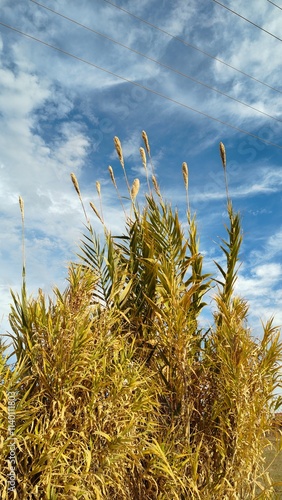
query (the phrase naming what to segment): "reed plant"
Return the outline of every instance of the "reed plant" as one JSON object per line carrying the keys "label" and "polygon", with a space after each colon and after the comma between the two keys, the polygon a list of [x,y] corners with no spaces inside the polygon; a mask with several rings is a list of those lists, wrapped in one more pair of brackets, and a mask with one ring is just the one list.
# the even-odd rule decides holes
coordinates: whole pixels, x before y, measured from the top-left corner
{"label": "reed plant", "polygon": [[[226,265],[214,264],[221,277],[204,274],[195,214],[191,214],[188,189],[188,166],[184,161],[182,168],[187,207],[187,232],[177,212],[163,197],[155,175],[147,133],[141,132],[145,147],[140,149],[141,160],[146,173],[148,192],[140,209],[138,202],[140,183],[136,178],[130,186],[120,140],[115,136],[114,143],[124,176],[131,208],[127,215],[113,169],[109,166],[109,174],[125,215],[124,233],[114,237],[104,222],[101,185],[96,181],[99,209],[91,202],[90,207],[101,223],[103,238],[94,231],[76,176],[72,174],[71,179],[82,206],[86,221],[86,232],[81,242],[77,261],[69,266],[68,286],[63,293],[56,287],[53,300],[39,291],[37,298],[29,297],[26,290],[24,261],[22,293],[18,295],[12,292],[10,326],[16,364],[11,368],[1,343],[0,378],[1,406],[0,477],[1,499],[94,499],[133,500],[236,499],[275,498],[275,490],[264,462],[264,451],[269,445],[273,413],[281,402],[274,394],[281,382],[279,369],[282,349],[278,331],[271,320],[264,325],[261,339],[254,339],[247,323],[248,304],[234,293],[242,237],[240,217],[234,210],[228,193],[225,145],[219,144],[226,185],[228,223],[221,249],[226,259]],[[206,294],[216,289],[213,301],[215,308],[213,325],[205,332],[200,320]],[[9,390],[16,394],[16,427],[12,437],[7,426]],[[8,474],[11,469],[9,454],[11,439],[16,445],[16,487],[9,492]],[[20,197],[20,206],[24,225],[23,201]]]}

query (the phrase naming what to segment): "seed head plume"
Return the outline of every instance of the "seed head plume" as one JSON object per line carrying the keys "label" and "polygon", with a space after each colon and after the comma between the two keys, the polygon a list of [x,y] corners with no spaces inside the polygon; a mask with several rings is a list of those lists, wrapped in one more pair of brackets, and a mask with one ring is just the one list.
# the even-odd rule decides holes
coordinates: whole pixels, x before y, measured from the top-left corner
{"label": "seed head plume", "polygon": [[99,181],[96,181],[96,188],[99,198],[101,195],[101,186]]}
{"label": "seed head plume", "polygon": [[81,195],[78,182],[76,177],[74,173],[71,173],[71,179],[75,189],[79,197],[81,198]]}
{"label": "seed head plume", "polygon": [[146,148],[148,154],[150,155],[150,148],[147,134],[143,129],[142,133],[142,137]]}
{"label": "seed head plume", "polygon": [[72,182],[80,200],[81,204],[84,214],[87,224],[90,228],[90,222],[87,215],[83,202],[81,195],[81,194],[78,182],[76,177],[74,173],[71,173],[71,178]]}
{"label": "seed head plume", "polygon": [[226,168],[226,152],[224,144],[221,141],[219,145],[220,150],[220,154],[222,162],[222,164],[225,171]]}
{"label": "seed head plume", "polygon": [[99,199],[99,203],[100,207],[101,218],[104,219],[103,214],[102,202],[101,195],[101,186],[99,181],[96,181],[96,188]]}
{"label": "seed head plume", "polygon": [[184,181],[186,191],[188,191],[188,167],[186,162],[183,162],[182,165],[182,170]]}
{"label": "seed head plume", "polygon": [[139,147],[141,148],[139,149],[142,162],[144,169],[145,169],[147,182],[149,193],[151,193],[151,190],[149,180],[147,165],[147,162],[146,153],[143,147]]}
{"label": "seed head plume", "polygon": [[155,190],[158,196],[161,197],[161,193],[155,176],[156,175],[152,175],[152,180],[154,187]]}
{"label": "seed head plume", "polygon": [[142,134],[142,138],[144,142],[145,147],[150,159],[151,169],[153,175],[154,173],[154,167],[152,159],[150,152],[150,147],[148,138],[147,134],[143,129]]}
{"label": "seed head plume", "polygon": [[111,166],[108,167],[108,168],[110,175],[112,181],[115,188],[117,189],[117,185],[115,179],[113,170]]}
{"label": "seed head plume", "polygon": [[147,171],[147,163],[146,154],[144,148],[140,147],[140,149],[139,149],[142,161],[143,166],[146,171]]}
{"label": "seed head plume", "polygon": [[21,213],[22,221],[24,221],[24,202],[21,196],[19,196],[19,201],[20,209]]}
{"label": "seed head plume", "polygon": [[94,204],[91,202],[90,201],[90,205],[92,209],[97,217],[101,222],[103,225],[104,223],[104,222],[102,218]]}
{"label": "seed head plume", "polygon": [[131,192],[131,197],[133,201],[134,201],[139,191],[140,187],[140,182],[138,178],[136,178],[133,183],[132,185]]}
{"label": "seed head plume", "polygon": [[227,200],[227,206],[228,212],[230,211],[231,207],[231,202],[229,197],[228,186],[227,176],[226,165],[227,165],[226,158],[226,152],[224,144],[221,141],[219,145],[221,159],[223,167],[224,172],[225,184]]}
{"label": "seed head plume", "polygon": [[189,176],[188,171],[188,167],[186,162],[183,162],[182,165],[182,171],[184,182],[186,192],[186,196],[187,210],[188,218],[190,218],[190,210],[189,203],[188,190]]}
{"label": "seed head plume", "polygon": [[123,169],[125,179],[127,186],[127,188],[130,195],[130,187],[127,176],[124,164],[124,160],[123,156],[122,147],[119,138],[116,136],[115,135],[114,140],[115,148],[117,152],[121,165]]}
{"label": "seed head plume", "polygon": [[115,148],[117,152],[120,162],[122,166],[123,169],[124,167],[124,162],[122,148],[119,138],[116,136],[115,135],[114,140]]}

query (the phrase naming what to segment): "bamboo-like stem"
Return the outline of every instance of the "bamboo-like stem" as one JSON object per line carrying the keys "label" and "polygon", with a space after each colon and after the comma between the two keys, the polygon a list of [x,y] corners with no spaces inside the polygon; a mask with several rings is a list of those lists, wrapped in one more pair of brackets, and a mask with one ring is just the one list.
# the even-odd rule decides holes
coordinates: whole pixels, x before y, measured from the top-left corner
{"label": "bamboo-like stem", "polygon": [[19,196],[19,202],[21,214],[22,224],[22,272],[23,288],[25,291],[26,283],[26,266],[25,247],[25,227],[24,208],[24,202],[21,196]]}

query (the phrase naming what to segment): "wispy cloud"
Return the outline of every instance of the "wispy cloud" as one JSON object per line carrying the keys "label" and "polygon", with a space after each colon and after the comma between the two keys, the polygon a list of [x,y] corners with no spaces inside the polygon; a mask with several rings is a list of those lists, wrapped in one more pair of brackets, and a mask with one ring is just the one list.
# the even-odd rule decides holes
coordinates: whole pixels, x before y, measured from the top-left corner
{"label": "wispy cloud", "polygon": [[[10,31],[2,27],[0,34],[0,201],[1,207],[0,230],[2,246],[1,266],[3,270],[1,286],[8,298],[8,285],[20,287],[21,265],[21,234],[18,195],[24,197],[26,208],[26,229],[29,288],[34,291],[42,282],[48,291],[57,280],[62,285],[66,264],[73,256],[83,228],[83,215],[69,178],[71,172],[75,172],[81,185],[86,205],[92,200],[96,203],[95,180],[101,181],[105,219],[115,233],[123,229],[124,217],[108,175],[107,166],[111,162],[121,186],[122,172],[113,147],[112,137],[117,134],[121,139],[130,181],[137,176],[141,178],[140,198],[146,185],[139,149],[142,129],[147,131],[151,144],[154,167],[166,197],[185,212],[185,192],[182,185],[181,166],[183,161],[188,161],[191,202],[197,210],[201,227],[206,231],[204,238],[208,259],[212,256],[212,242],[217,234],[216,216],[223,218],[225,192],[222,170],[218,153],[218,142],[223,139],[227,148],[229,185],[230,193],[239,209],[244,209],[244,225],[251,227],[257,212],[256,225],[261,233],[260,247],[256,249],[257,239],[246,244],[246,266],[241,268],[238,285],[249,296],[254,310],[280,313],[281,287],[276,275],[281,274],[281,222],[279,218],[281,199],[281,159],[274,148],[153,94]],[[43,9],[30,1],[16,2],[1,0],[1,18],[5,22],[75,55],[189,106],[280,145],[280,124],[256,112],[170,71]],[[75,2],[46,0],[46,5],[145,54],[281,119],[281,95],[145,24],[102,1],[93,4],[86,0]],[[125,8],[247,73],[280,89],[280,43],[212,3],[180,0],[166,3],[146,0],[138,3],[122,2]],[[280,33],[280,20],[275,9],[265,2],[257,10],[242,0],[237,0],[236,10],[275,33]],[[94,216],[93,222],[98,232],[102,229]]]}

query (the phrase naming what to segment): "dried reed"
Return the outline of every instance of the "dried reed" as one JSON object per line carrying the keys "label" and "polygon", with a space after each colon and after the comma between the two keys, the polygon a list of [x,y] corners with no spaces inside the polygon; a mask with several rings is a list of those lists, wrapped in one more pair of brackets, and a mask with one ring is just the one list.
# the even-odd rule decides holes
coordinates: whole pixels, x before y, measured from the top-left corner
{"label": "dried reed", "polygon": [[138,178],[134,179],[131,190],[131,197],[132,201],[134,201],[139,191],[140,187],[140,182]]}
{"label": "dried reed", "polygon": [[158,196],[161,197],[161,194],[157,180],[154,174],[152,176],[152,180],[155,191]]}
{"label": "dried reed", "polygon": [[[279,368],[282,358],[282,349],[278,331],[269,320],[264,326],[261,340],[254,339],[246,322],[248,308],[245,301],[233,293],[242,238],[240,219],[229,204],[227,234],[220,247],[227,263],[216,264],[221,274],[221,282],[203,273],[195,215],[189,220],[187,237],[177,211],[163,201],[156,178],[153,173],[152,180],[157,196],[147,196],[145,208],[140,211],[135,201],[141,183],[136,178],[129,191],[134,212],[133,219],[126,218],[125,231],[114,238],[106,229],[102,243],[90,225],[80,247],[80,264],[69,265],[68,286],[64,292],[55,289],[53,299],[45,297],[41,290],[35,299],[12,293],[10,324],[16,362],[13,371],[3,356],[3,347],[0,341],[0,426],[1,430],[0,467],[1,499],[9,499],[7,478],[11,468],[8,457],[11,447],[11,438],[7,424],[8,393],[12,389],[17,394],[15,447],[17,486],[12,498],[19,500],[30,498],[71,498],[127,500],[188,499],[194,500],[275,498],[274,487],[265,471],[263,452],[269,441],[266,435],[272,427],[272,412],[276,404],[273,393],[281,383]],[[206,333],[199,322],[205,295],[216,287],[214,323]],[[188,193],[188,166],[184,163],[182,167],[185,188]],[[81,194],[76,177],[72,173],[71,178],[81,202]],[[105,228],[101,215],[91,201],[90,206]],[[24,222],[24,205],[20,198],[21,215]],[[113,170],[109,168],[112,183],[116,186]],[[97,193],[101,195],[100,185],[96,183]]]}

